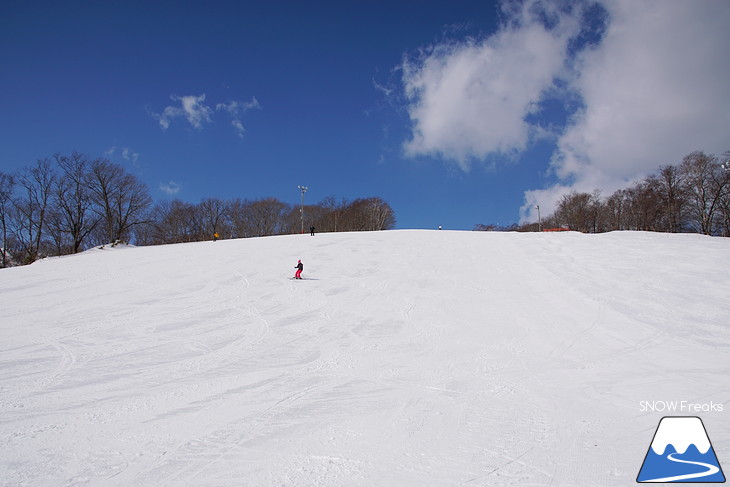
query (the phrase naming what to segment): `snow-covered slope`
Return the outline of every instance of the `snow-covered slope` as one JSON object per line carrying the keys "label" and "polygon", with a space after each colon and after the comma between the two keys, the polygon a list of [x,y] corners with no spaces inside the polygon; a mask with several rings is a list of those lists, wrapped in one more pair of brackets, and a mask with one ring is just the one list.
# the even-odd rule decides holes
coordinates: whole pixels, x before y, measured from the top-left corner
{"label": "snow-covered slope", "polygon": [[[730,462],[730,239],[646,233],[576,234],[530,234],[402,230],[390,232],[289,236],[139,248],[109,248],[0,271],[0,485],[57,486],[422,485],[632,485],[663,413],[643,411],[642,401],[684,401],[694,405],[720,404],[725,411],[683,412],[702,417],[720,462]],[[291,280],[297,260],[303,259],[305,281]]]}

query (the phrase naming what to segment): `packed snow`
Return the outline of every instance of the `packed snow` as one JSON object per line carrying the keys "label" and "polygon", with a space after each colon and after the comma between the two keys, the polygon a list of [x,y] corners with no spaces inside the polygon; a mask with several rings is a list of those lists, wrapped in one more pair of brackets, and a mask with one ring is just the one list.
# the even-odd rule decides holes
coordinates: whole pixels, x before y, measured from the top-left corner
{"label": "packed snow", "polygon": [[[592,235],[573,233],[502,233],[400,230],[383,232],[281,236],[149,247],[98,248],[79,255],[46,259],[29,266],[0,270],[0,486],[359,486],[532,486],[623,486],[633,484],[662,416],[701,416],[721,465],[730,465],[730,238],[627,232]],[[298,259],[304,263],[303,280],[292,280]]]}

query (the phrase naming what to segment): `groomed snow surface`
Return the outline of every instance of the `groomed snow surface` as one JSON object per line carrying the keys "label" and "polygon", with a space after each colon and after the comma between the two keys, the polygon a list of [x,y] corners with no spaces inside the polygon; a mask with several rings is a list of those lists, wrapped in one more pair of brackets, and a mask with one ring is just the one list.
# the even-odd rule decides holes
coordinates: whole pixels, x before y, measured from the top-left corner
{"label": "groomed snow surface", "polygon": [[[723,404],[724,412],[685,411],[686,415],[701,416],[721,464],[730,462],[730,239],[633,232],[586,235],[574,233],[528,234],[402,230],[385,232],[286,236],[137,248],[104,248],[0,271],[0,486],[449,486],[510,485],[633,486],[660,418],[668,413],[641,411],[640,401],[687,401],[694,404]],[[291,280],[298,258],[303,260],[305,281]]]}

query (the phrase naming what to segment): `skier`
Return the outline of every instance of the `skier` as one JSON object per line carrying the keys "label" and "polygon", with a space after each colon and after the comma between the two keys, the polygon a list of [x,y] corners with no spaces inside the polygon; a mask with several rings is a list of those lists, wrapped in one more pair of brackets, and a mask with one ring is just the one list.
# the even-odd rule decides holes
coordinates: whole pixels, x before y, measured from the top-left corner
{"label": "skier", "polygon": [[315,228],[314,226],[310,226],[310,232],[311,236],[315,236]]}
{"label": "skier", "polygon": [[295,269],[297,269],[297,272],[295,274],[295,279],[302,279],[301,274],[303,270],[303,265],[301,261],[302,260],[299,260],[297,266],[295,266]]}

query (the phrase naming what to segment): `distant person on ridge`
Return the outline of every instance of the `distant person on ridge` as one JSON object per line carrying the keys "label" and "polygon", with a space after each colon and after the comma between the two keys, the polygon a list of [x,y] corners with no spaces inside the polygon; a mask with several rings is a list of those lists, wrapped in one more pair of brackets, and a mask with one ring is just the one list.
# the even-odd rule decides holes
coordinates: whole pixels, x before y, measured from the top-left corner
{"label": "distant person on ridge", "polygon": [[315,234],[315,228],[314,226],[310,226],[310,232],[311,236],[314,236]]}
{"label": "distant person on ridge", "polygon": [[302,279],[301,274],[303,270],[303,265],[301,261],[302,260],[299,260],[297,266],[295,266],[295,270],[296,268],[297,270],[295,274],[295,279]]}
{"label": "distant person on ridge", "polygon": [[216,241],[218,240],[219,236],[219,235],[217,232],[213,234],[213,240]]}

